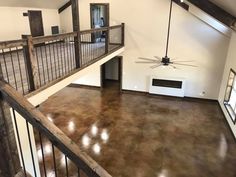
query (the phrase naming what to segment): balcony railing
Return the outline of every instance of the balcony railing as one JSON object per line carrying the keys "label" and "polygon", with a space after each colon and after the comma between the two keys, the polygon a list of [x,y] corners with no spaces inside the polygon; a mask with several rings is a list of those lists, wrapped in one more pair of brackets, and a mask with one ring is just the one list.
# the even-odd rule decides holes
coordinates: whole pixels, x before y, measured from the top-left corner
{"label": "balcony railing", "polygon": [[107,27],[63,34],[48,36],[37,37],[33,38],[30,36],[25,36],[20,40],[0,42],[0,63],[4,79],[13,87],[25,95],[38,89],[60,78],[67,76],[73,71],[79,68],[88,66],[89,65],[124,46],[124,24],[120,25]]}
{"label": "balcony railing", "polygon": [[[2,80],[0,80],[0,96],[1,94],[0,102],[9,105],[12,109],[13,124],[15,129],[16,139],[18,144],[19,154],[20,159],[22,166],[21,175],[25,177],[31,176],[38,177],[48,176],[67,177],[71,176],[96,177],[111,177],[108,173],[84,152],[69,138],[46,117],[27,101],[25,97],[14,89],[9,84]],[[40,148],[36,154],[34,152],[34,142],[32,139],[33,135],[39,143]],[[18,128],[24,124],[26,128],[26,134],[21,134],[22,129]],[[39,158],[41,157],[40,167],[40,171],[37,171],[37,169],[39,162],[35,160]],[[29,166],[32,166],[32,171],[29,176],[28,172]],[[32,125],[34,132],[32,136],[31,130]],[[30,149],[29,152],[25,152],[27,148]],[[63,160],[64,166],[60,165]],[[49,149],[50,149],[50,156],[48,153]],[[46,142],[48,146],[44,146]],[[21,122],[19,125],[19,121]],[[26,162],[27,156],[28,158]]]}

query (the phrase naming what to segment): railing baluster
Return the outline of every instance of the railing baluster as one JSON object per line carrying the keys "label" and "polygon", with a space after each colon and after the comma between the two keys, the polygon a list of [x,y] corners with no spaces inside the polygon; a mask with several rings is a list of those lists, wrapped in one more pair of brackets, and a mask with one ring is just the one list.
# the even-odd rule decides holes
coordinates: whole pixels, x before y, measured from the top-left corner
{"label": "railing baluster", "polygon": [[39,46],[41,59],[42,67],[44,83],[44,84],[48,83],[46,81],[46,77],[45,73],[44,64],[43,54],[41,46]]}
{"label": "railing baluster", "polygon": [[[36,54],[37,65],[38,69],[39,81],[40,86],[42,86],[41,74],[40,67],[39,59],[38,52],[38,48],[37,47],[35,48]],[[43,66],[42,65],[42,67],[43,67]]]}
{"label": "railing baluster", "polygon": [[53,67],[52,58],[51,54],[52,56],[51,47],[51,42],[53,41],[49,41],[48,47],[49,49],[48,48],[49,52],[49,58],[50,64],[51,74],[52,82],[54,80]]}
{"label": "railing baluster", "polygon": [[15,87],[17,91],[18,89],[17,82],[15,73],[15,69],[13,59],[11,48],[9,48],[10,60],[11,58],[12,71],[15,84]]}
{"label": "railing baluster", "polygon": [[80,172],[80,168],[78,168],[78,177],[81,177]]}
{"label": "railing baluster", "polygon": [[52,144],[53,159],[53,162],[55,174],[55,177],[57,177],[57,169],[55,155],[55,151],[53,143]]}
{"label": "railing baluster", "polygon": [[27,130],[28,138],[30,149],[32,161],[34,172],[35,177],[37,177],[36,169],[34,157],[33,153],[33,149],[31,139],[31,135],[30,134],[28,121],[26,119],[26,124]]}
{"label": "railing baluster", "polygon": [[42,155],[43,165],[45,177],[47,177],[47,173],[45,163],[44,151],[43,147],[42,136],[40,132],[39,131],[39,136],[41,149]]}
{"label": "railing baluster", "polygon": [[68,165],[67,156],[65,154],[65,159],[66,171],[66,176],[69,177]]}
{"label": "railing baluster", "polygon": [[9,79],[9,75],[7,65],[5,54],[4,49],[2,49],[2,53],[5,67],[5,69],[6,73],[8,84],[10,80]]}
{"label": "railing baluster", "polygon": [[20,78],[21,83],[22,87],[23,94],[25,94],[24,84],[22,76],[22,72],[21,69],[22,69],[21,66],[20,61],[19,57],[20,59],[18,51],[18,47],[16,47],[17,59],[19,68]]}
{"label": "railing baluster", "polygon": [[[47,74],[48,82],[52,81],[50,79],[50,75],[48,61],[47,48],[47,44],[44,44],[43,49],[44,47],[45,55],[45,59],[47,71]],[[42,60],[44,59],[43,57]]]}
{"label": "railing baluster", "polygon": [[54,44],[55,46],[55,41],[52,41],[53,55],[54,60],[55,72],[56,80],[58,78],[57,73],[57,64],[55,51],[55,47]]}
{"label": "railing baluster", "polygon": [[27,175],[26,171],[24,158],[22,150],[21,142],[19,134],[18,125],[16,119],[15,111],[16,110],[12,109],[14,122],[15,126],[16,132],[18,143],[20,154],[23,167],[23,169],[25,177],[27,177]]}

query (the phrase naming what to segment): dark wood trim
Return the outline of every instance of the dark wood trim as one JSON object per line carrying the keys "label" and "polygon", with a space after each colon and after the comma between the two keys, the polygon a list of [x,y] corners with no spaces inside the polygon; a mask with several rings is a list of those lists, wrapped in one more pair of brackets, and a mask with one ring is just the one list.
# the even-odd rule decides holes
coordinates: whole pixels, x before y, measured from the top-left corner
{"label": "dark wood trim", "polygon": [[119,60],[119,67],[118,65],[119,69],[118,67],[119,71],[119,76],[120,88],[120,92],[122,92],[123,86],[123,56],[117,56],[117,57]]}
{"label": "dark wood trim", "polygon": [[221,112],[224,117],[224,121],[226,125],[230,130],[232,136],[235,141],[236,144],[236,138],[233,132],[227,119],[225,114],[224,113],[224,112],[218,100],[218,106]]}
{"label": "dark wood trim", "polygon": [[[229,106],[230,106],[231,110],[232,109],[230,105],[228,105],[224,103],[224,106],[226,110],[234,125],[236,125],[236,118],[234,121],[233,118],[228,108],[226,107]],[[232,111],[233,111],[234,110],[232,110]]]}
{"label": "dark wood trim", "polygon": [[81,64],[80,59],[81,61],[81,46],[80,44],[81,40],[80,27],[79,10],[79,4],[78,0],[71,0],[72,14],[73,30],[73,32],[77,32],[77,36],[74,37],[74,43],[76,63],[76,68],[80,68]]}
{"label": "dark wood trim", "polygon": [[107,10],[106,14],[107,22],[106,27],[109,27],[110,25],[110,4],[108,3],[90,3],[90,25],[91,29],[93,29],[92,18],[92,6],[96,5],[105,6],[106,6]]}
{"label": "dark wood trim", "polygon": [[28,17],[28,13],[27,12],[23,12],[23,15],[24,17]]}
{"label": "dark wood trim", "polygon": [[232,27],[234,24],[236,20],[236,17],[235,17],[224,10],[210,1],[208,0],[188,0],[188,2],[189,2],[196,6],[205,12],[221,22],[229,27]]}
{"label": "dark wood trim", "polygon": [[71,84],[67,87],[80,88],[91,89],[95,90],[99,90],[102,88],[98,86],[85,85],[79,84],[72,84],[74,83]]}
{"label": "dark wood trim", "polygon": [[59,8],[58,11],[59,14],[69,7],[70,5],[71,7],[71,0],[69,0],[69,1]]}
{"label": "dark wood trim", "polygon": [[37,64],[37,60],[35,54],[35,50],[33,42],[33,40],[32,36],[27,36],[23,35],[22,37],[25,39],[27,39],[27,47],[26,45],[23,49],[25,55],[26,61],[26,67],[28,75],[29,81],[29,91],[31,92],[39,88],[40,86],[39,81],[39,77],[37,68],[38,68]]}

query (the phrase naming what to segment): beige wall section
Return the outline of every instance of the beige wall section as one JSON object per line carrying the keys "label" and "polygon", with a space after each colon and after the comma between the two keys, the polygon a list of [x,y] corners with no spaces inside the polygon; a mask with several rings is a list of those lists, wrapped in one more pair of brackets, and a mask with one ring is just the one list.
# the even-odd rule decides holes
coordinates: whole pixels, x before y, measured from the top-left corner
{"label": "beige wall section", "polygon": [[57,9],[37,9],[33,8],[15,7],[0,7],[0,19],[1,23],[0,32],[0,41],[20,39],[22,34],[30,34],[30,30],[28,17],[23,17],[23,12],[27,12],[29,10],[41,10],[42,12],[43,21],[44,27],[44,31],[45,35],[51,35],[51,26],[60,26],[60,20],[59,15]]}
{"label": "beige wall section", "polygon": [[231,38],[228,54],[224,71],[223,79],[222,81],[221,88],[219,96],[219,102],[221,106],[227,120],[233,132],[235,137],[236,137],[236,127],[230,117],[226,109],[225,108],[223,103],[226,89],[229,74],[231,67],[235,72],[236,70],[236,32],[234,32]]}
{"label": "beige wall section", "polygon": [[[150,1],[142,0],[137,1],[133,0],[95,0],[80,0],[80,7],[81,29],[86,29],[90,27],[90,21],[89,4],[97,2],[110,3],[110,24],[113,25],[123,22],[126,24],[126,49],[123,54],[124,58],[123,65],[123,89],[145,91],[149,91],[149,76],[154,75],[171,78],[176,77],[186,78],[187,82],[186,84],[187,88],[185,94],[187,96],[214,99],[218,99],[218,96],[228,48],[229,42],[229,38],[224,35],[191,14],[181,8],[174,3],[173,10],[173,14],[170,41],[169,56],[174,59],[185,60],[195,60],[194,64],[199,68],[183,67],[179,67],[180,69],[176,70],[169,68],[150,69],[148,65],[135,63],[138,57],[143,57],[164,56],[165,50],[167,27],[169,5],[170,1],[164,0],[148,0]],[[99,73],[92,73],[96,75]]]}
{"label": "beige wall section", "polygon": [[62,32],[65,33],[71,32],[73,31],[72,18],[72,11],[71,6],[67,8],[62,12],[60,14],[60,21]]}

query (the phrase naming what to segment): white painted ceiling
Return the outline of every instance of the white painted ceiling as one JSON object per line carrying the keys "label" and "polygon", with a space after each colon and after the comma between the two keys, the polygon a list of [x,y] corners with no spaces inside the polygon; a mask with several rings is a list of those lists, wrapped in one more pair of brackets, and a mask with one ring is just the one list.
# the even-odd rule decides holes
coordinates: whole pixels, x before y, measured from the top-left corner
{"label": "white painted ceiling", "polygon": [[226,11],[232,15],[236,17],[236,0],[209,0]]}
{"label": "white painted ceiling", "polygon": [[59,8],[67,2],[69,1],[67,0],[0,0],[0,6],[15,7],[23,7],[40,8],[57,9]]}

